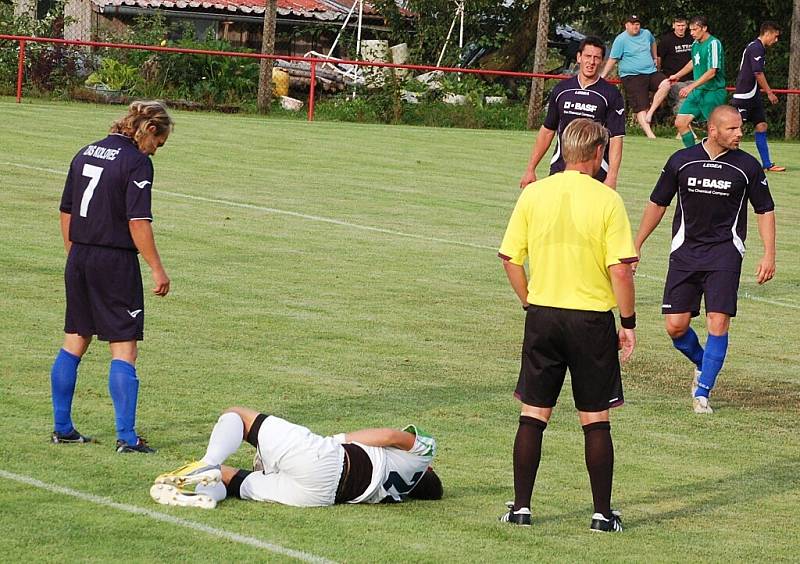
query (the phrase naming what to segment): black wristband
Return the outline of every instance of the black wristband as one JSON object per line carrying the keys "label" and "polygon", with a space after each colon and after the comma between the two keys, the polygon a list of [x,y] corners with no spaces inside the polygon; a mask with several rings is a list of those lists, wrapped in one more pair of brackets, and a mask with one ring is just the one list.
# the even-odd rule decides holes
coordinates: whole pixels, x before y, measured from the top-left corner
{"label": "black wristband", "polygon": [[524,311],[527,311],[530,306],[530,304],[526,305],[523,305],[522,308]]}
{"label": "black wristband", "polygon": [[636,316],[635,311],[631,316],[627,317],[620,315],[620,323],[622,328],[629,329],[634,329],[636,326]]}

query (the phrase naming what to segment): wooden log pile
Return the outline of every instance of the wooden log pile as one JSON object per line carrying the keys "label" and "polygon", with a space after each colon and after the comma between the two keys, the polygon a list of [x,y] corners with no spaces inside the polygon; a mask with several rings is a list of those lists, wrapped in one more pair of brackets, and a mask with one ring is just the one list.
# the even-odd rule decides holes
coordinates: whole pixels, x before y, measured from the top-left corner
{"label": "wooden log pile", "polygon": [[[290,61],[276,60],[274,66],[283,70],[289,74],[290,82],[290,89],[309,90],[311,81],[311,64],[303,61]],[[354,81],[341,73],[331,69],[326,65],[319,63],[316,69],[316,79],[317,83],[316,87],[328,92],[335,92],[343,90]]]}

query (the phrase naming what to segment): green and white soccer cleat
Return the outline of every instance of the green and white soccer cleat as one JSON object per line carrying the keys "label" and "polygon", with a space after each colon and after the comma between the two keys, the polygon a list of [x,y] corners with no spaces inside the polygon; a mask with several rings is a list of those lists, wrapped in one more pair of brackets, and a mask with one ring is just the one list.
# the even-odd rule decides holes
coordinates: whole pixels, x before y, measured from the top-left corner
{"label": "green and white soccer cleat", "polygon": [[206,509],[212,509],[216,507],[216,500],[207,494],[194,492],[183,490],[173,485],[164,483],[156,483],[151,487],[150,492],[151,498],[159,504],[166,505],[184,507],[194,507]]}
{"label": "green and white soccer cleat", "polygon": [[159,475],[154,482],[156,484],[166,484],[175,486],[179,488],[189,485],[197,484],[208,485],[213,485],[221,481],[221,473],[219,465],[209,465],[202,461],[196,461],[187,464],[173,471]]}

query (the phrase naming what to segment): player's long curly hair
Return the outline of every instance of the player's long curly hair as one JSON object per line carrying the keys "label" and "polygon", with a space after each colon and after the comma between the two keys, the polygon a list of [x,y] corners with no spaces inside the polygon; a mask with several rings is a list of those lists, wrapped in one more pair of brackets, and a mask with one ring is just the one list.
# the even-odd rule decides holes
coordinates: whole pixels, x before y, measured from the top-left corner
{"label": "player's long curly hair", "polygon": [[169,114],[165,103],[160,101],[134,101],[129,106],[127,114],[112,124],[110,132],[124,135],[131,138],[139,146],[142,137],[146,135],[150,126],[155,127],[155,136],[161,136],[172,131],[174,127],[174,122]]}

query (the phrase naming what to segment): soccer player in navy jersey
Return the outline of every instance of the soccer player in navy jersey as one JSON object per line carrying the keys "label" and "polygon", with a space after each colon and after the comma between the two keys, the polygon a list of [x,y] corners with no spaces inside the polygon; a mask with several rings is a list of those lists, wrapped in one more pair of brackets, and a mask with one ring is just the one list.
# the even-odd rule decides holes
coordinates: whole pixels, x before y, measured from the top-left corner
{"label": "soccer player in navy jersey", "polygon": [[[755,273],[757,284],[765,284],[775,275],[775,226],[774,205],[763,168],[755,158],[739,149],[742,132],[742,120],[736,109],[729,105],[721,105],[711,112],[708,123],[708,137],[695,146],[677,151],[668,160],[646,206],[635,241],[637,253],[641,258],[641,247],[661,220],[674,197],[678,198],[672,229],[671,251],[662,307],[667,331],[674,344],[695,366],[692,388],[694,413],[712,413],[709,397],[727,354],[730,319],[737,313],[737,295],[747,232],[747,200],[753,206],[764,251]],[[704,349],[690,325],[691,318],[699,315],[701,296],[705,301],[708,337]]]}
{"label": "soccer player in navy jersey", "polygon": [[166,142],[174,123],[162,102],[137,101],[130,105],[127,115],[114,123],[108,136],[81,149],[71,162],[60,205],[61,231],[68,256],[65,271],[66,303],[64,343],[51,369],[51,385],[54,414],[53,443],[86,443],[94,440],[76,431],[71,418],[71,408],[80,360],[88,348],[94,335],[103,341],[108,341],[112,358],[109,373],[109,391],[114,405],[117,437],[117,452],[155,452],[135,431],[135,420],[139,381],[136,373],[137,341],[143,340],[144,308],[142,280],[137,253],[141,254],[150,267],[156,296],[166,296],[170,288],[170,280],[161,262],[152,231],[151,194],[153,179],[153,167],[150,157]]}
{"label": "soccer player in navy jersey", "polygon": [[757,148],[762,161],[763,168],[768,172],[785,172],[786,168],[778,165],[771,161],[767,140],[767,124],[762,100],[759,90],[759,86],[767,96],[771,104],[777,104],[778,100],[769,85],[764,72],[765,67],[766,49],[776,44],[781,32],[780,28],[776,22],[767,21],[761,24],[759,37],[750,43],[743,52],[736,84],[736,89],[731,103],[740,113],[744,121],[754,124],[755,131],[754,135]]}
{"label": "soccer player in navy jersey", "polygon": [[550,174],[563,171],[566,166],[560,148],[561,135],[570,122],[578,118],[588,118],[601,124],[609,131],[610,139],[599,170],[594,178],[615,189],[622,157],[623,138],[625,134],[625,111],[623,98],[618,89],[599,76],[606,49],[604,44],[598,37],[587,37],[580,42],[577,60],[580,69],[577,75],[561,82],[554,87],[549,97],[547,114],[537,136],[528,165],[520,183],[521,189],[537,180],[535,170],[556,136],[556,147],[551,160]]}

